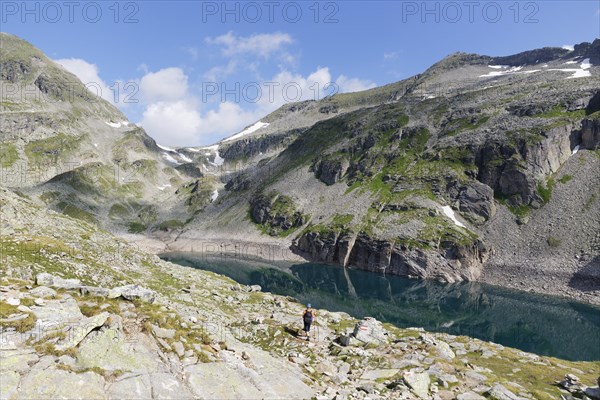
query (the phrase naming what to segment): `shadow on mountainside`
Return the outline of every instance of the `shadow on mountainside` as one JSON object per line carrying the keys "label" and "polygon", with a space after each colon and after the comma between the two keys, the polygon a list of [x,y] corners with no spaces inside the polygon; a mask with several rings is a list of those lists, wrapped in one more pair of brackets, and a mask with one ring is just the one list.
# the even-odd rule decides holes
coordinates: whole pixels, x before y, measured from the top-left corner
{"label": "shadow on mountainside", "polygon": [[576,289],[586,292],[588,292],[600,290],[600,256],[595,256],[592,260],[573,275],[569,282],[569,286]]}

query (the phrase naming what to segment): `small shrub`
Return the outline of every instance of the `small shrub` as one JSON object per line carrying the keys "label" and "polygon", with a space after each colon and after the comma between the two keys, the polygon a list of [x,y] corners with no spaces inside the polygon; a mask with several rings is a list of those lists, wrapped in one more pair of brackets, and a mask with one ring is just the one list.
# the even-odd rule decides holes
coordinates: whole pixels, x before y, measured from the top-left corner
{"label": "small shrub", "polygon": [[543,184],[538,185],[537,190],[538,193],[544,204],[548,203],[550,201],[554,184],[554,180],[551,178],[549,178],[546,185],[541,185]]}
{"label": "small shrub", "polygon": [[0,318],[4,319],[14,314],[27,314],[27,317],[19,320],[11,321],[3,321],[0,325],[3,328],[14,328],[18,332],[26,332],[32,329],[35,325],[37,319],[33,313],[23,313],[18,310],[17,307],[11,305],[3,301],[0,304]]}
{"label": "small shrub", "polygon": [[568,175],[565,175],[558,180],[560,183],[564,184],[568,182],[573,178],[572,176],[567,174]]}
{"label": "small shrub", "polygon": [[549,236],[547,239],[547,244],[551,247],[557,247],[561,244],[561,240],[558,239],[552,236]]}
{"label": "small shrub", "polygon": [[147,229],[146,225],[143,224],[139,222],[131,222],[130,224],[129,222],[128,232],[131,233],[139,233],[143,232]]}

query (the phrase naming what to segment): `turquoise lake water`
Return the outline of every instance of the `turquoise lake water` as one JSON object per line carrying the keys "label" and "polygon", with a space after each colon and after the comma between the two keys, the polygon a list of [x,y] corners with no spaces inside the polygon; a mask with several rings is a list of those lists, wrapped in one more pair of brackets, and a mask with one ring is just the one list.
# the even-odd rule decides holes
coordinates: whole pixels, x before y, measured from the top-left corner
{"label": "turquoise lake water", "polygon": [[241,260],[235,257],[207,255],[192,253],[169,253],[161,255],[163,259],[186,266],[211,271],[228,276],[240,283],[248,285],[259,284],[264,291],[292,296],[302,303],[312,303],[313,307],[346,312],[356,318],[371,316],[399,327],[422,327],[427,330],[474,337],[541,355],[546,355],[571,360],[600,360],[600,307],[561,298],[508,289],[472,282],[448,284],[390,276],[385,276],[363,271],[314,263],[296,264],[268,263],[256,260]]}

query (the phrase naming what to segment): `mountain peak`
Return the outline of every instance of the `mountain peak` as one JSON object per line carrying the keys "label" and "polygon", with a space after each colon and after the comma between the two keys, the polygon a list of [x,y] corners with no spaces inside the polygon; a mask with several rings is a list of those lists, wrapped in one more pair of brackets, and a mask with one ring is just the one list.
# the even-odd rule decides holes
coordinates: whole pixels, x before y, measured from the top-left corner
{"label": "mountain peak", "polygon": [[596,65],[600,64],[600,39],[596,39],[593,43],[583,42],[575,45],[573,50],[560,47],[545,47],[526,51],[511,55],[495,57],[491,58],[491,63],[497,65],[505,65],[515,67],[545,63],[556,60],[567,59],[578,57],[590,59],[590,63]]}

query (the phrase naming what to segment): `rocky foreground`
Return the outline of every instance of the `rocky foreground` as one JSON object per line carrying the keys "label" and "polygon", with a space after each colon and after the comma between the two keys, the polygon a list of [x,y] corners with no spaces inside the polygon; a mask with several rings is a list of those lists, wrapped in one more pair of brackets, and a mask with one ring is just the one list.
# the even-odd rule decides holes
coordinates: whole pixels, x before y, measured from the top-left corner
{"label": "rocky foreground", "polygon": [[240,286],[229,278],[164,262],[89,224],[51,212],[10,191],[0,188],[0,235],[2,254],[0,289],[0,370],[0,395],[1,399],[112,398],[302,398],[345,399],[365,398],[424,399],[513,399],[600,398],[597,387],[600,363],[570,362],[523,352],[470,338],[428,333],[419,328],[399,329],[368,318],[358,322],[346,314],[319,310],[311,342],[298,335],[302,306],[292,299],[261,292],[259,287]]}

